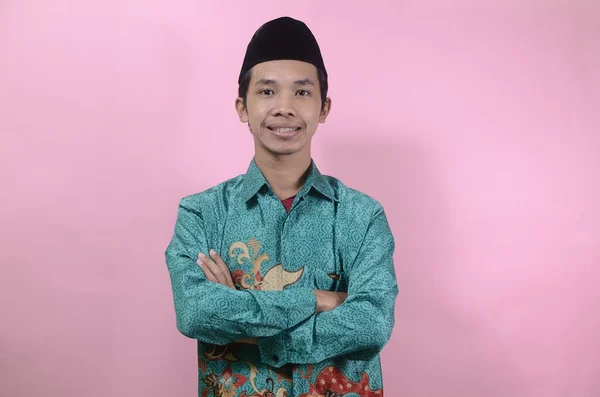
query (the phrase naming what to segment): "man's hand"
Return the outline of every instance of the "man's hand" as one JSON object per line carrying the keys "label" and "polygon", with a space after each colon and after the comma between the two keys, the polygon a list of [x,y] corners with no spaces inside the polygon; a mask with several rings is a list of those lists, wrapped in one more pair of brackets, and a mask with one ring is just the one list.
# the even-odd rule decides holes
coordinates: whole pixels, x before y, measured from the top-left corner
{"label": "man's hand", "polygon": [[220,256],[215,251],[211,249],[208,257],[205,253],[198,253],[198,259],[196,263],[200,266],[208,280],[217,283],[221,284],[230,288],[235,289],[235,286],[232,280],[229,269]]}
{"label": "man's hand", "polygon": [[348,295],[347,293],[343,292],[336,292],[320,290],[313,290],[317,300],[316,311],[318,313],[333,310],[344,302]]}

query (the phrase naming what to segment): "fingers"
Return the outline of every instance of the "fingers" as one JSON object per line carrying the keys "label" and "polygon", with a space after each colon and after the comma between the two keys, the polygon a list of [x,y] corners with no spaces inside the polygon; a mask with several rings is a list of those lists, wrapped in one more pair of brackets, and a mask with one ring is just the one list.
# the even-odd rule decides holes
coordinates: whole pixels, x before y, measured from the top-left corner
{"label": "fingers", "polygon": [[[209,280],[221,284],[226,285],[225,277],[222,273],[222,269],[220,269],[218,265],[208,256],[203,253],[198,254],[198,259],[201,263],[203,269]],[[209,278],[208,273],[210,273],[213,275],[213,279]]]}
{"label": "fingers", "polygon": [[211,249],[210,252],[211,257],[213,260],[218,266],[224,276],[226,283],[225,285],[229,286],[231,288],[235,289],[235,286],[232,279],[231,274],[228,267],[222,259],[218,254],[217,252]]}
{"label": "fingers", "polygon": [[218,281],[214,274],[212,272],[210,268],[205,264],[204,263],[199,254],[198,259],[196,262],[201,268],[203,271],[207,279],[212,282],[217,283],[218,283]]}
{"label": "fingers", "polygon": [[235,289],[230,272],[227,266],[215,251],[211,249],[211,256],[201,253],[198,254],[198,259],[197,263],[200,265],[206,276],[209,280]]}

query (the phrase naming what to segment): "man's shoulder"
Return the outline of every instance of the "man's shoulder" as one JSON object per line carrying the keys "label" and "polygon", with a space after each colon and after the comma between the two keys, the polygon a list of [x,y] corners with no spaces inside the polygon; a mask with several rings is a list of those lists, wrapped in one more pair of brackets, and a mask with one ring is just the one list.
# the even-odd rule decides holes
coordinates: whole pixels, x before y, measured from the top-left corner
{"label": "man's shoulder", "polygon": [[243,175],[242,174],[218,184],[203,191],[190,194],[183,197],[180,201],[180,205],[191,208],[198,209],[202,208],[204,209],[211,206],[217,206],[225,200],[236,195],[241,187],[241,183]]}
{"label": "man's shoulder", "polygon": [[383,206],[378,200],[366,193],[355,188],[349,187],[340,180],[335,177],[327,175],[322,175],[322,176],[332,188],[340,204],[340,209],[359,214],[371,214],[383,210]]}

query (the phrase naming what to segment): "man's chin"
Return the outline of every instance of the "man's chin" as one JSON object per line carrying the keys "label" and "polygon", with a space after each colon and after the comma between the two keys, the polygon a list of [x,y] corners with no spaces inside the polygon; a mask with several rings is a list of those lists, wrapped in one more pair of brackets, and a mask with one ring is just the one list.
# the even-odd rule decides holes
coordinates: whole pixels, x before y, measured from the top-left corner
{"label": "man's chin", "polygon": [[273,155],[280,156],[286,156],[293,155],[301,151],[299,150],[301,149],[294,147],[284,147],[276,145],[271,145],[273,146],[269,146],[265,147],[266,151]]}
{"label": "man's chin", "polygon": [[255,140],[255,149],[258,151],[262,151],[267,153],[273,156],[288,156],[297,154],[303,151],[304,146],[299,142],[272,142],[260,140]]}
{"label": "man's chin", "polygon": [[285,150],[271,150],[271,153],[275,155],[282,156],[288,156],[293,155],[299,152],[299,150],[296,150],[289,149]]}

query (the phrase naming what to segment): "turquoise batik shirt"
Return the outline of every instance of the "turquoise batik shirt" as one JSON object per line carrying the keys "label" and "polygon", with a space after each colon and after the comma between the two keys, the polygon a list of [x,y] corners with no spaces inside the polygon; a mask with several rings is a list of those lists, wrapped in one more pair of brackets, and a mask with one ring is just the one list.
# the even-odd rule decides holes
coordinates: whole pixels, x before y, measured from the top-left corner
{"label": "turquoise batik shirt", "polygon": [[[173,237],[166,251],[166,261],[171,279],[178,330],[183,334],[198,341],[198,396],[240,397],[383,396],[383,386],[379,353],[389,339],[394,323],[394,305],[398,291],[393,263],[394,241],[382,206],[374,199],[343,184],[333,177],[322,175],[312,161],[304,186],[296,196],[288,213],[273,192],[253,159],[247,172],[203,192],[185,197],[180,202]],[[209,281],[196,263],[198,252],[206,253],[213,248],[229,266],[236,289]],[[315,313],[316,299],[313,289],[348,292],[348,297],[343,304],[331,311]],[[235,342],[256,337],[258,345]]]}

